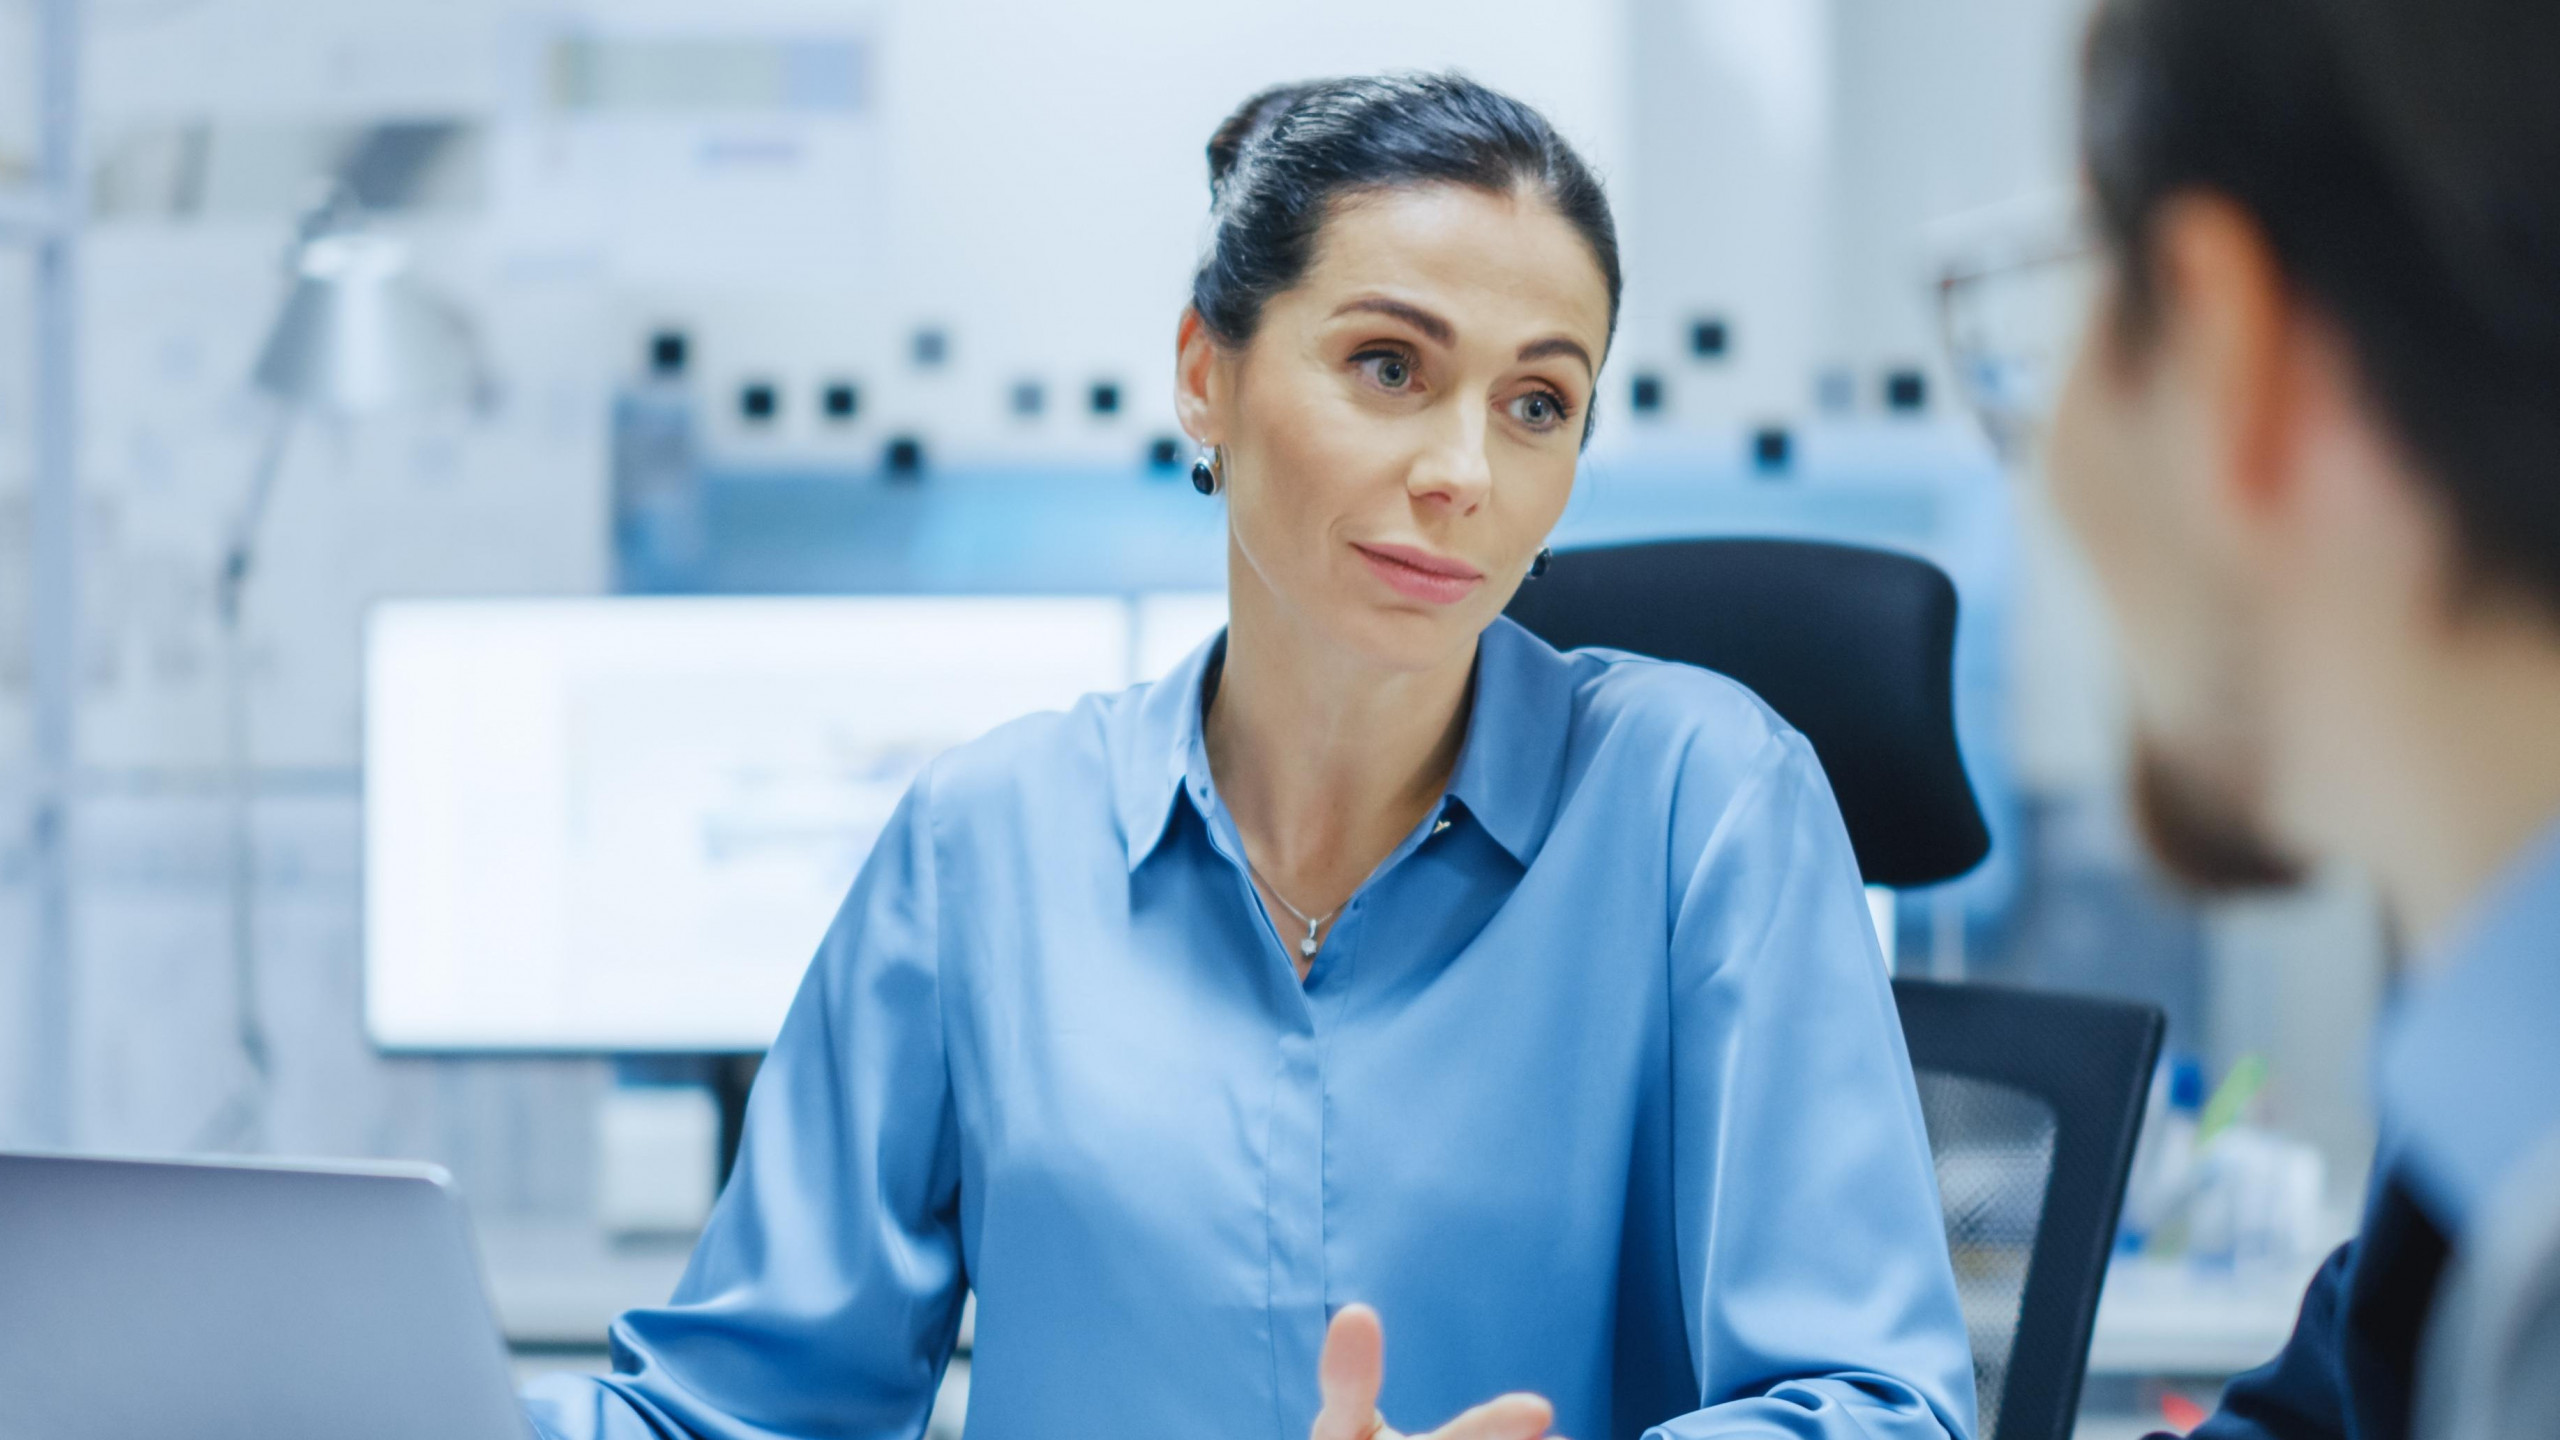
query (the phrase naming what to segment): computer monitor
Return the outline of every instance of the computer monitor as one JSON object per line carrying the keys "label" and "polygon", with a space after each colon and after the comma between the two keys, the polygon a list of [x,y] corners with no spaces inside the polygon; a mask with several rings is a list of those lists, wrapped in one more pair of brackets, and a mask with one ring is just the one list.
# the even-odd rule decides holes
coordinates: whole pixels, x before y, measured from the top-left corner
{"label": "computer monitor", "polygon": [[[391,1050],[720,1053],[768,1045],[830,919],[899,798],[929,758],[1010,719],[1130,683],[1149,606],[1121,598],[899,597],[397,601],[378,606],[369,619],[365,685],[364,1012],[371,1039]],[[1193,601],[1166,612],[1175,630],[1196,631],[1206,613]]]}

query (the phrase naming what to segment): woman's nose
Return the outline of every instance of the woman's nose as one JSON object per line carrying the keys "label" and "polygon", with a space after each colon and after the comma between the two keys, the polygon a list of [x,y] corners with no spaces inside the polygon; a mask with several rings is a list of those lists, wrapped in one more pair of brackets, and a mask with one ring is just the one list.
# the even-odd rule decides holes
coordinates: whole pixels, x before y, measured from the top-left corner
{"label": "woman's nose", "polygon": [[1417,456],[1408,471],[1407,490],[1413,498],[1430,500],[1461,513],[1472,512],[1489,492],[1492,478],[1487,450],[1487,426],[1482,418],[1459,415],[1439,427],[1433,442]]}

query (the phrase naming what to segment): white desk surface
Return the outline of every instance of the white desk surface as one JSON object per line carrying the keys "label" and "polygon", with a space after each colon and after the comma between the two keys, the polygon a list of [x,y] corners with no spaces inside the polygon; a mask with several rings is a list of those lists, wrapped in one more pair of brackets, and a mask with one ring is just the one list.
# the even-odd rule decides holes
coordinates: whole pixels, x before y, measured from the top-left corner
{"label": "white desk surface", "polygon": [[2272,1359],[2291,1334],[2307,1284],[2324,1255],[2287,1267],[2266,1267],[2219,1273],[2176,1262],[2120,1260],[2111,1267],[2096,1319],[2088,1368],[2103,1374],[2228,1376]]}
{"label": "white desk surface", "polygon": [[602,1349],[609,1322],[627,1308],[663,1303],[672,1292],[691,1252],[693,1236],[671,1236],[630,1243],[613,1242],[592,1226],[481,1226],[478,1238],[493,1303],[507,1339],[517,1346]]}
{"label": "white desk surface", "polygon": [[[2216,1275],[2176,1264],[2131,1260],[2113,1266],[2097,1317],[2089,1367],[2095,1374],[2226,1375],[2255,1366],[2279,1350],[2291,1330],[2312,1264],[2285,1271]],[[587,1226],[489,1227],[480,1236],[494,1303],[509,1341],[520,1346],[600,1350],[608,1323],[624,1309],[663,1302],[672,1291],[691,1249],[688,1236],[614,1243]]]}
{"label": "white desk surface", "polygon": [[[625,1309],[662,1304],[670,1297],[691,1253],[694,1237],[675,1235],[616,1242],[590,1226],[485,1226],[477,1234],[492,1300],[506,1338],[513,1346],[557,1350],[603,1350],[609,1323]],[[974,1298],[964,1312],[960,1340],[964,1350],[973,1336]]]}

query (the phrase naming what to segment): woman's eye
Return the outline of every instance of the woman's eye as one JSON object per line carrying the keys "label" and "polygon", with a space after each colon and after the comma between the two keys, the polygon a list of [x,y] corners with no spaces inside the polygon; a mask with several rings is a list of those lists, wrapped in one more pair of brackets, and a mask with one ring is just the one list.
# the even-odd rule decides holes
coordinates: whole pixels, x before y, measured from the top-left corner
{"label": "woman's eye", "polygon": [[1550,428],[1565,419],[1563,404],[1553,395],[1543,391],[1534,391],[1513,400],[1510,407],[1514,418],[1534,428],[1542,429]]}
{"label": "woman's eye", "polygon": [[1383,387],[1392,390],[1406,389],[1411,380],[1411,365],[1405,357],[1389,352],[1372,352],[1356,358],[1356,362],[1368,371],[1371,379]]}

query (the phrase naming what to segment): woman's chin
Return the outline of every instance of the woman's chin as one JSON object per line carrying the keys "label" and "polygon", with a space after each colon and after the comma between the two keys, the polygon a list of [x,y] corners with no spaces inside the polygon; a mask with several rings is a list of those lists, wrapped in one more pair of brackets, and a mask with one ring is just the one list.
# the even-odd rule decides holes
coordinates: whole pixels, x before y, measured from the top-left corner
{"label": "woman's chin", "polygon": [[1484,626],[1470,606],[1450,606],[1421,609],[1405,604],[1363,604],[1335,630],[1343,644],[1382,670],[1420,673],[1439,669],[1471,657]]}

